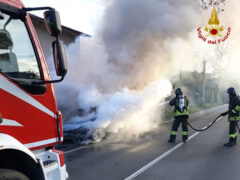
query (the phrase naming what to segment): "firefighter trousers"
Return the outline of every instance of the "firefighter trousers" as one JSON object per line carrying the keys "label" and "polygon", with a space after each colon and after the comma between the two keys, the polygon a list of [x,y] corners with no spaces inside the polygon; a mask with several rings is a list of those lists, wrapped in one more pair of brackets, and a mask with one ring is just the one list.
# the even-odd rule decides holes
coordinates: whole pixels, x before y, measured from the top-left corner
{"label": "firefighter trousers", "polygon": [[181,122],[182,124],[182,140],[185,141],[188,139],[188,124],[187,119],[188,121],[188,116],[177,116],[179,117],[175,117],[173,122],[172,127],[170,138],[170,141],[174,142],[176,138],[177,133],[179,125],[180,125]]}
{"label": "firefighter trousers", "polygon": [[236,142],[237,136],[238,135],[237,130],[238,121],[230,121],[229,128],[229,137],[230,135],[229,141],[232,142]]}

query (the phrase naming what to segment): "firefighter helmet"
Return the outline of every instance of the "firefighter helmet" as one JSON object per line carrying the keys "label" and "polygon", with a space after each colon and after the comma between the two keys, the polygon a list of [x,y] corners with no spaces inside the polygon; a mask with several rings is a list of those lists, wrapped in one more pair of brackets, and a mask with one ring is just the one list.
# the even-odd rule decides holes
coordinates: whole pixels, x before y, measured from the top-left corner
{"label": "firefighter helmet", "polygon": [[182,92],[181,88],[177,88],[175,91],[175,94],[178,95],[182,94]]}
{"label": "firefighter helmet", "polygon": [[227,93],[230,95],[236,95],[236,92],[234,88],[232,87],[231,87],[227,89]]}

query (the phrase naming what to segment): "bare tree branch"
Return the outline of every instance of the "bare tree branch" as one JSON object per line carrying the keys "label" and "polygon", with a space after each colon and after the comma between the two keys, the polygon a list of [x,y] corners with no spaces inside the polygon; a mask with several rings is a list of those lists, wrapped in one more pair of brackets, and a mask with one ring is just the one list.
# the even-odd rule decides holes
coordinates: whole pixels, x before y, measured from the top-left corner
{"label": "bare tree branch", "polygon": [[227,3],[226,0],[199,0],[201,9],[203,10],[207,10],[212,7],[215,7],[218,14],[219,13],[221,12],[224,11],[224,7],[226,4]]}

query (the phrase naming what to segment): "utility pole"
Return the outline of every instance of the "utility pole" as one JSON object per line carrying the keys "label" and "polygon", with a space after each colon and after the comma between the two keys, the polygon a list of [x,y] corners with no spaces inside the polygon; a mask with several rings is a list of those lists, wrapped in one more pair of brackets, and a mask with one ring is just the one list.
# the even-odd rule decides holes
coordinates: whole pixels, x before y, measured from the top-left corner
{"label": "utility pole", "polygon": [[214,76],[214,71],[212,74],[212,87],[211,91],[212,95],[212,100],[211,101],[213,105],[215,102],[215,89],[216,85],[215,87]]}
{"label": "utility pole", "polygon": [[206,60],[203,61],[203,65],[202,80],[202,105],[206,104],[205,103],[205,88],[206,74]]}

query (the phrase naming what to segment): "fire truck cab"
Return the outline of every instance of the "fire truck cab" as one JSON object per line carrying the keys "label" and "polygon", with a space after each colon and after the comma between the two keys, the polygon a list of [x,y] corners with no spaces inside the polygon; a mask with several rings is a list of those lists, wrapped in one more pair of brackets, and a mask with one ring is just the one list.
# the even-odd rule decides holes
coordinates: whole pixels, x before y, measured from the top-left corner
{"label": "fire truck cab", "polygon": [[[64,180],[68,178],[65,165],[63,152],[55,149],[54,145],[63,141],[62,124],[62,116],[57,107],[53,83],[62,81],[67,71],[66,57],[63,44],[59,39],[61,32],[61,26],[59,13],[50,7],[25,8],[20,0],[0,0],[0,180],[16,179],[25,180],[29,179],[34,180]],[[56,74],[62,78],[55,80],[51,80],[45,58],[38,38],[28,13],[28,11],[44,10],[45,25],[50,35],[56,38],[52,45],[53,49],[53,54]]]}

